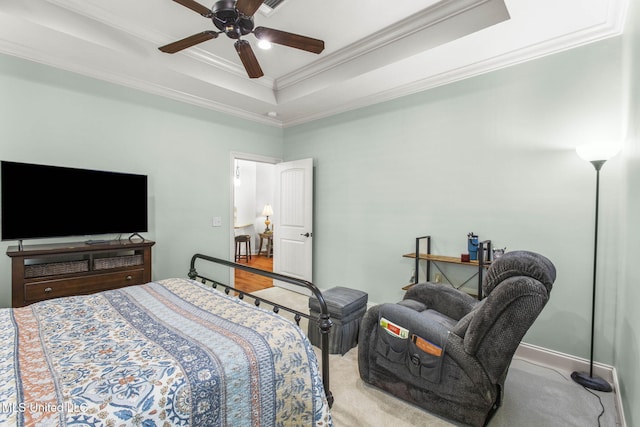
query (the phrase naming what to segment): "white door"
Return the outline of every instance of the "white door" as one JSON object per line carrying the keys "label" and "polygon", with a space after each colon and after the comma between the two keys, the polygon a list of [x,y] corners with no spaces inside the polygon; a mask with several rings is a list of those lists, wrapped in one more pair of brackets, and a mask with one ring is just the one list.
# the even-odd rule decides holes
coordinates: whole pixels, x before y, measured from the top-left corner
{"label": "white door", "polygon": [[[295,161],[279,163],[276,167],[274,214],[274,232],[273,236],[274,272],[305,280],[312,281],[313,200],[313,159],[303,159]],[[302,288],[275,280],[274,285],[300,292]]]}

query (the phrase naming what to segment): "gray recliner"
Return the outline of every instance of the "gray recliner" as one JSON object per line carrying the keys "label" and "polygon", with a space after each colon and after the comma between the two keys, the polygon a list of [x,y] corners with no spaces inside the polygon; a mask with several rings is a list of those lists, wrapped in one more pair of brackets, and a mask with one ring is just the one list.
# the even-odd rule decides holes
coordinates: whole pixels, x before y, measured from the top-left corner
{"label": "gray recliner", "polygon": [[556,274],[554,265],[545,256],[527,251],[515,251],[507,253],[492,263],[483,280],[484,299],[480,301],[447,285],[426,282],[413,286],[399,303],[378,305],[368,310],[361,324],[358,348],[359,373],[364,381],[437,414],[473,426],[484,426],[501,404],[503,385],[513,356],[521,340],[547,302]]}

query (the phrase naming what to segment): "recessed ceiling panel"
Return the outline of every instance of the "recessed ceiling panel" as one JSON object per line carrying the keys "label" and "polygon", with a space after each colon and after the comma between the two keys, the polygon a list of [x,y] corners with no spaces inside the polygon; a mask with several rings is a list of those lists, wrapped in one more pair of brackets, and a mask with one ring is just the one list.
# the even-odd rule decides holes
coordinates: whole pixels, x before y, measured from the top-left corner
{"label": "recessed ceiling panel", "polygon": [[540,0],[524,2],[517,0],[442,0],[408,1],[369,0],[362,2],[335,0],[284,0],[273,8],[264,5],[254,16],[255,24],[324,40],[326,49],[319,55],[275,44],[270,50],[259,50],[253,33],[245,36],[265,75],[256,79],[249,79],[234,47],[235,41],[223,34],[174,54],[161,53],[157,48],[199,32],[216,30],[212,21],[172,0],[3,0],[0,4],[0,52],[53,66],[256,121],[279,126],[290,126],[418,91],[619,34],[624,26],[628,0]]}

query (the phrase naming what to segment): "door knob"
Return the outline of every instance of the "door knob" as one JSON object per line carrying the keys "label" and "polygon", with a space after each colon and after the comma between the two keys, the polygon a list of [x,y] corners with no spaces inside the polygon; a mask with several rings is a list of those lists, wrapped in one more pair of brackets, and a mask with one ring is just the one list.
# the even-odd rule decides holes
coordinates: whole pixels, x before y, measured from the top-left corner
{"label": "door knob", "polygon": [[308,232],[303,234],[302,233],[299,235],[306,237],[311,237],[312,235],[313,234]]}

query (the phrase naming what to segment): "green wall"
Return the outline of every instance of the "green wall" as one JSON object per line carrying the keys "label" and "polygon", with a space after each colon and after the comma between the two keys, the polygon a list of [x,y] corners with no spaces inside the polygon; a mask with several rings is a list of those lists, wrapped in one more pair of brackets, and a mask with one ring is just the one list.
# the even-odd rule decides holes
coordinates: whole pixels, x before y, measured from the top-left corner
{"label": "green wall", "polygon": [[638,191],[640,180],[640,82],[637,78],[640,74],[640,5],[636,2],[630,2],[629,17],[625,28],[624,41],[624,56],[623,77],[627,108],[627,130],[625,150],[625,159],[622,214],[620,226],[622,261],[616,320],[616,333],[614,365],[618,372],[627,424],[633,426],[640,424],[640,370],[638,363],[640,359],[640,313],[637,306],[640,301],[640,265],[638,261],[638,241],[640,237],[640,195]]}
{"label": "green wall", "polygon": [[[231,151],[246,152],[281,158],[282,154],[282,130],[237,119],[225,115],[91,79],[0,54],[0,159],[147,174],[149,178],[150,231],[144,236],[157,241],[153,255],[153,278],[187,276],[190,255],[199,252],[227,258],[230,251],[230,177]],[[0,261],[0,307],[10,306],[10,258],[2,255]],[[210,225],[214,216],[222,217],[223,226],[214,228]],[[55,207],[43,206],[42,215],[54,215]],[[4,254],[8,245],[16,245],[16,241],[0,243],[0,250]],[[57,191],[41,183],[37,191]]]}
{"label": "green wall", "polygon": [[[433,253],[456,256],[466,251],[466,234],[471,231],[507,250],[524,249],[541,252],[554,262],[559,274],[548,305],[526,337],[527,342],[578,356],[589,357],[595,185],[595,168],[575,155],[575,146],[600,139],[621,143],[625,134],[625,95],[622,82],[622,40],[618,37],[368,108],[285,130],[285,156],[290,159],[313,156],[316,162],[314,247],[316,282],[322,286],[344,285],[366,290],[374,302],[399,300],[411,275],[413,262],[400,256],[413,250],[413,237],[429,234],[433,237]],[[607,163],[601,172],[600,247],[599,291],[597,301],[596,361],[613,364],[619,261],[619,218],[622,154]]]}

